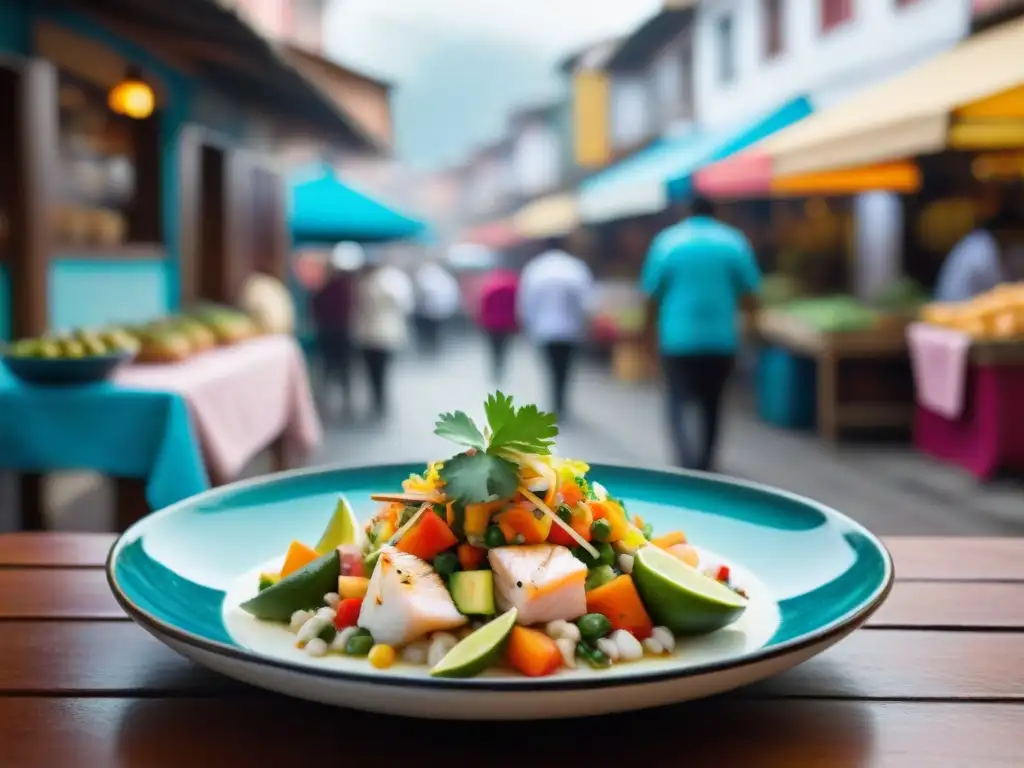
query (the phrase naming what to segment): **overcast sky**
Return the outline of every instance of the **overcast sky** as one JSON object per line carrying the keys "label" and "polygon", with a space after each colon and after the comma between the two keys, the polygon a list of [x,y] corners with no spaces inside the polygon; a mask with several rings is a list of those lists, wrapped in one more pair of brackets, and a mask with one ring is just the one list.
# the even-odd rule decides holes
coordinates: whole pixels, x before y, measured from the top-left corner
{"label": "overcast sky", "polygon": [[475,145],[498,136],[508,111],[557,97],[563,84],[552,70],[556,58],[589,42],[625,32],[657,10],[661,0],[335,0],[327,18],[326,48],[338,60],[397,82],[394,104],[399,155],[416,167],[431,167],[456,161]]}

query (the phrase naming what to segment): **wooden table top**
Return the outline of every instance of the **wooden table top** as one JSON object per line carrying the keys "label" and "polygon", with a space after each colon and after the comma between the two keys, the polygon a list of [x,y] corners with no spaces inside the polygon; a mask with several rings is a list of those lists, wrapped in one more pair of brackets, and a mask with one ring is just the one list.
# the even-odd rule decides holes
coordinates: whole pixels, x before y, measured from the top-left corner
{"label": "wooden table top", "polygon": [[340,760],[386,765],[429,758],[425,764],[464,764],[467,754],[487,755],[488,765],[605,764],[643,760],[645,765],[798,766],[1024,766],[1024,539],[888,538],[898,582],[888,601],[865,628],[817,658],[773,679],[718,698],[652,711],[571,722],[464,724],[408,720],[328,708],[261,692],[198,667],[158,643],[126,618],[108,591],[102,566],[113,537],[88,534],[25,533],[0,535],[0,765],[24,768],[60,766],[160,766],[296,765],[306,749],[315,763],[334,752]]}

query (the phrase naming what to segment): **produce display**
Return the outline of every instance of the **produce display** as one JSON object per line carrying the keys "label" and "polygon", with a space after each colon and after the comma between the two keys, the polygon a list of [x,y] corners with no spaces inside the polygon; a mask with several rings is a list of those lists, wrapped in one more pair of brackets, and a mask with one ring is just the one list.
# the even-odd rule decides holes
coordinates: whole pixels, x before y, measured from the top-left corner
{"label": "produce display", "polygon": [[88,329],[77,329],[67,333],[22,339],[14,342],[5,349],[5,354],[15,357],[46,359],[83,359],[123,354],[133,354],[138,363],[164,363],[179,362],[219,345],[231,345],[259,335],[259,331],[247,315],[231,308],[213,306],[201,308],[190,314],[162,318],[140,326],[115,326],[96,330]]}
{"label": "produce display", "polygon": [[799,299],[781,304],[776,309],[794,318],[820,332],[844,332],[868,330],[875,327],[879,320],[879,313],[852,296],[839,295],[831,297]]}
{"label": "produce display", "polygon": [[119,328],[101,330],[78,330],[65,334],[23,339],[13,342],[4,353],[14,357],[45,359],[83,359],[134,354],[139,348],[138,339],[126,330]]}
{"label": "produce display", "polygon": [[678,636],[711,633],[737,620],[747,607],[747,595],[733,582],[727,565],[705,563],[681,530],[657,533],[590,476],[587,463],[556,457],[551,450],[558,431],[555,416],[530,405],[519,407],[500,391],[487,398],[483,430],[463,411],[441,414],[434,433],[460,446],[460,452],[405,480],[401,491],[371,495],[381,506],[369,521],[361,525],[343,497],[316,546],[293,541],[279,570],[259,575],[258,592],[239,607],[259,620],[275,622],[294,633],[296,646],[314,658],[334,653],[363,657],[380,670],[398,663],[429,666],[432,677],[471,677],[497,668],[536,678],[583,665],[599,668],[673,653]]}
{"label": "produce display", "polygon": [[873,303],[875,307],[883,311],[907,315],[916,315],[929,299],[929,294],[921,284],[908,277],[902,277],[890,284],[877,296]]}
{"label": "produce display", "polygon": [[979,341],[1024,341],[1024,283],[1007,283],[999,286],[966,302],[958,303],[934,303],[924,306],[921,311],[921,319],[925,322],[942,327],[960,331]]}
{"label": "produce display", "polygon": [[163,363],[180,362],[216,346],[235,344],[258,335],[255,325],[244,313],[226,307],[214,306],[201,308],[189,314],[160,319],[135,330],[141,344],[138,361],[144,363]]}

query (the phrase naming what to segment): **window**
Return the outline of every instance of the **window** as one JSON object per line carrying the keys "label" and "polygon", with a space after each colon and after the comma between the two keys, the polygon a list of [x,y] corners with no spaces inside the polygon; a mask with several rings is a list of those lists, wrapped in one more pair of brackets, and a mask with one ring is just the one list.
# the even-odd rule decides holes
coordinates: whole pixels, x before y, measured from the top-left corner
{"label": "window", "polygon": [[67,71],[59,70],[59,199],[56,215],[56,237],[62,246],[116,246],[128,243],[159,243],[162,239],[160,212],[160,184],[158,112],[143,120],[134,120],[114,114],[107,106],[106,90]]}
{"label": "window", "polygon": [[771,59],[779,55],[784,50],[783,33],[784,24],[783,15],[783,0],[762,0],[764,40],[764,59]]}
{"label": "window", "polygon": [[721,83],[726,84],[731,83],[735,78],[734,24],[733,15],[727,15],[720,18],[717,23],[716,32],[718,40],[719,70],[719,79]]}
{"label": "window", "polygon": [[821,12],[821,28],[823,32],[828,32],[852,20],[853,16],[853,4],[854,0],[821,0],[820,6]]}

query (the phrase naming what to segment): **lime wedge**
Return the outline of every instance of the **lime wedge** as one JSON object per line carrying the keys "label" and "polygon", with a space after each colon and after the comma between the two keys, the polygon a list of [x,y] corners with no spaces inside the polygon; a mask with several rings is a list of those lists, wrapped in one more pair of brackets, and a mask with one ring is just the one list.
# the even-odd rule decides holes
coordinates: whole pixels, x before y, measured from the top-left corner
{"label": "lime wedge", "polygon": [[363,543],[363,532],[349,502],[343,495],[339,495],[336,508],[316,547],[317,552],[323,554],[342,545],[356,545],[361,547]]}
{"label": "lime wedge", "polygon": [[512,609],[488,623],[459,642],[431,671],[431,676],[451,678],[466,678],[475,676],[493,665],[497,661],[506,640],[515,624],[518,613],[516,607]]}
{"label": "lime wedge", "polygon": [[677,634],[701,634],[714,631],[738,619],[747,606],[747,600],[725,585],[708,577],[657,546],[649,545],[637,550],[631,575],[647,611],[656,624],[664,625]]}

